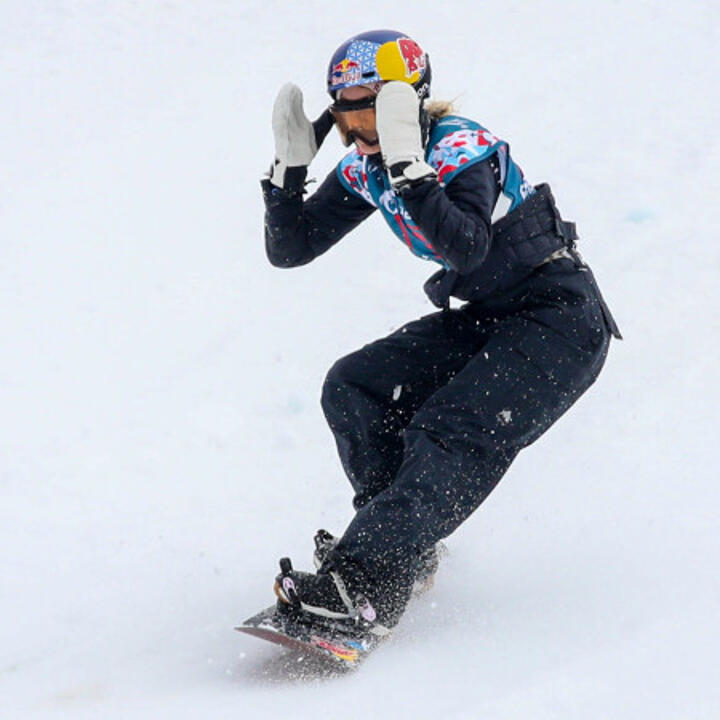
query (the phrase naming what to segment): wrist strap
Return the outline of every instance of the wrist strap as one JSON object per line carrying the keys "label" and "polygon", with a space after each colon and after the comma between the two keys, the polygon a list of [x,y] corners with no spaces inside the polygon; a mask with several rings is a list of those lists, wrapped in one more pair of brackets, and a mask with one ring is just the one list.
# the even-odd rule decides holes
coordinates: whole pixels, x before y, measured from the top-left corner
{"label": "wrist strap", "polygon": [[424,161],[420,160],[415,160],[396,163],[390,167],[388,171],[391,184],[397,190],[401,191],[406,188],[415,186],[428,181],[434,181],[437,177],[436,171]]}

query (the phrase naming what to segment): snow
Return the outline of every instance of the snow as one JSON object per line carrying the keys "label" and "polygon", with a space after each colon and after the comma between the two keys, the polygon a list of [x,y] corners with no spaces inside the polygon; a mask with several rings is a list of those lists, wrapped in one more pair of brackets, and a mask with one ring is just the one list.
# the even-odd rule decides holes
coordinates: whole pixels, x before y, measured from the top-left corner
{"label": "snow", "polygon": [[[715,210],[718,143],[720,6],[712,0],[575,3],[559,0],[365,2],[359,8],[324,3],[242,2],[7,0],[0,5],[0,332],[5,348],[0,358],[0,718],[394,717],[491,718],[717,718],[720,714],[718,655],[720,601],[717,461],[720,244]],[[347,35],[373,27],[397,27],[414,35],[432,54],[435,98],[458,98],[462,111],[511,142],[515,158],[533,182],[550,181],[564,215],[578,222],[582,247],[624,332],[597,384],[547,435],[523,453],[485,504],[452,538],[433,592],[413,604],[394,636],[356,673],[335,679],[295,667],[277,648],[233,632],[233,624],[268,604],[277,558],[290,554],[298,567],[310,567],[312,535],[319,526],[339,532],[351,516],[350,495],[317,401],[324,374],[336,358],[430,310],[420,286],[432,268],[415,260],[375,218],[312,265],[291,271],[274,270],[264,259],[258,180],[272,158],[270,113],[275,91],[288,79],[300,84],[312,115],[325,105],[323,74],[330,53]],[[334,135],[321,150],[311,174],[323,178],[343,150]]]}

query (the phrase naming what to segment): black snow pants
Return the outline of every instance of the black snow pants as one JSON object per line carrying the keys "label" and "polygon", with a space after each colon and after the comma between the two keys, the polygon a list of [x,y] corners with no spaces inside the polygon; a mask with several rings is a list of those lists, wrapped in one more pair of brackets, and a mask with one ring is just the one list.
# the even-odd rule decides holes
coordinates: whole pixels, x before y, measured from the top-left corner
{"label": "black snow pants", "polygon": [[408,600],[418,563],[418,556],[451,533],[482,503],[504,474],[519,451],[545,432],[596,379],[606,359],[612,322],[589,270],[569,259],[548,262],[508,295],[425,316],[339,360],[330,370],[323,389],[322,406],[336,440],[340,458],[354,490],[356,514],[325,566],[339,571],[350,588],[366,594],[389,625],[396,621]]}

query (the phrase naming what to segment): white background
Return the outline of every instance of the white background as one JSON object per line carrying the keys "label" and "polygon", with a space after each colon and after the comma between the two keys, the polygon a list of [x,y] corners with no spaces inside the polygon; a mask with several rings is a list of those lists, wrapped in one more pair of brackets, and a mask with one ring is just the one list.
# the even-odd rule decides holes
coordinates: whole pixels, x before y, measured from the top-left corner
{"label": "white background", "polygon": [[[540,718],[717,718],[720,714],[717,650],[720,631],[718,440],[720,251],[717,215],[720,6],[712,0],[576,3],[560,0],[347,3],[258,1],[1,0],[0,13],[0,717],[6,718]],[[396,27],[414,36],[432,55],[435,98],[458,99],[460,109],[511,143],[515,158],[532,182],[550,181],[564,215],[578,222],[583,250],[627,339],[613,345],[601,379],[561,422],[521,455],[488,501],[453,537],[433,593],[412,606],[392,639],[351,676],[329,679],[291,669],[278,648],[232,632],[233,624],[269,603],[277,558],[290,554],[298,567],[309,567],[312,535],[319,526],[340,532],[351,516],[350,495],[317,401],[325,372],[336,358],[432,309],[420,289],[432,267],[413,258],[375,217],[311,266],[291,271],[272,269],[264,257],[259,179],[272,159],[271,108],[276,90],[289,79],[301,85],[313,117],[328,102],[323,83],[329,55],[347,36],[375,27]],[[333,134],[311,168],[320,180],[344,152]]]}

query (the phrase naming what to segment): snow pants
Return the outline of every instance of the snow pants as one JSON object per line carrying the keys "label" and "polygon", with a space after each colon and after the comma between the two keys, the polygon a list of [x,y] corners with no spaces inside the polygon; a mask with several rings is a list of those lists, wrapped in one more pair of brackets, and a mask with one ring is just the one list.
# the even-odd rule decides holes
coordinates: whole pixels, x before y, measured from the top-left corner
{"label": "snow pants", "polygon": [[595,380],[604,364],[609,344],[611,319],[589,270],[565,258],[546,264],[508,296],[427,315],[339,360],[330,370],[323,388],[322,404],[346,473],[355,491],[354,505],[357,512],[326,564],[339,571],[350,588],[366,594],[389,624],[396,621],[408,600],[418,563],[418,556],[454,531],[481,504],[503,476],[519,451],[545,432]]}

